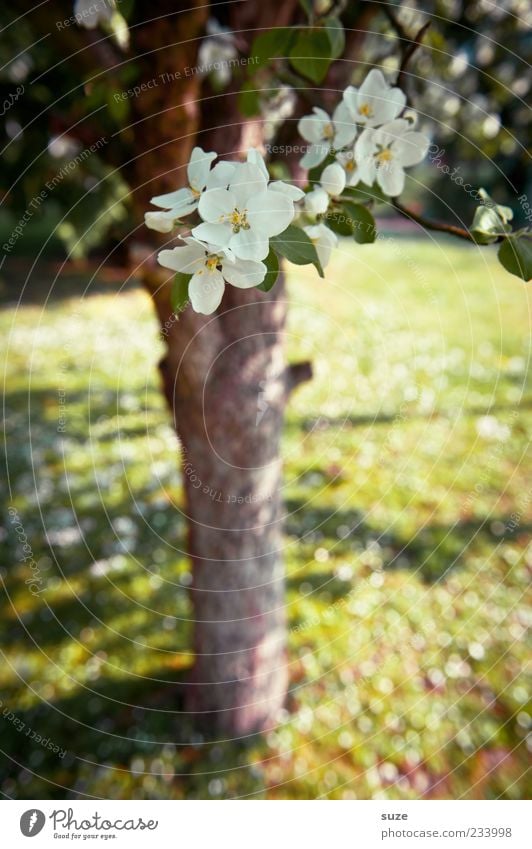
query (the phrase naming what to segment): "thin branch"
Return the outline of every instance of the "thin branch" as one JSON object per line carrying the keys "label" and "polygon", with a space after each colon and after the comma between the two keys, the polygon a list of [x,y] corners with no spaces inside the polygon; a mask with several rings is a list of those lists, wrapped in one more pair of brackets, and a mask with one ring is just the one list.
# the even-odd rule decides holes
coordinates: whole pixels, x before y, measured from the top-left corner
{"label": "thin branch", "polygon": [[393,205],[396,210],[405,217],[417,223],[428,230],[444,232],[459,238],[475,243],[475,239],[469,231],[463,228],[457,226],[431,220],[419,215],[412,210],[404,206],[398,201],[394,199]]}
{"label": "thin branch", "polygon": [[426,32],[430,26],[430,21],[421,27],[417,34],[414,37],[404,51],[399,71],[396,82],[396,86],[402,87],[407,67],[414,53],[421,45],[422,40]]}
{"label": "thin branch", "polygon": [[414,53],[421,45],[422,40],[426,32],[430,26],[430,21],[426,23],[422,26],[414,37],[411,37],[406,29],[394,12],[388,5],[382,9],[389,20],[401,43],[402,58],[396,82],[396,86],[401,87],[404,81],[406,70]]}
{"label": "thin branch", "polygon": [[403,25],[397,17],[394,12],[389,5],[384,5],[382,10],[391,23],[393,28],[400,39],[404,41],[410,41],[409,36]]}

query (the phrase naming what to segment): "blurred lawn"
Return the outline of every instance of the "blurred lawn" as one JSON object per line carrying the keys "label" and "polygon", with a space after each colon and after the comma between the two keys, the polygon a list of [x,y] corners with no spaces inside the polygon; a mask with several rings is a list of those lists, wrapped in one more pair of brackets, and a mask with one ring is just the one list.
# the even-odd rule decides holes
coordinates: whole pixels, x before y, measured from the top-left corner
{"label": "blurred lawn", "polygon": [[[9,444],[6,530],[1,543],[5,587],[0,615],[5,661],[1,667],[0,746],[7,755],[0,783],[3,793],[21,799],[78,796],[150,798],[243,797],[270,798],[525,798],[531,793],[527,779],[526,595],[532,563],[530,541],[532,490],[526,464],[532,417],[525,381],[532,300],[525,284],[505,274],[491,253],[453,244],[388,237],[372,247],[341,247],[323,282],[307,269],[290,269],[290,357],[313,359],[316,377],[292,398],[284,443],[291,689],[286,715],[277,730],[239,743],[206,744],[189,726],[175,682],[182,681],[192,660],[183,519],[171,505],[182,501],[175,440],[157,385],[156,363],[162,351],[149,301],[139,288],[120,294],[75,275],[61,282],[62,297],[1,311],[1,330],[8,334],[6,420]],[[31,576],[7,509],[15,506],[38,564],[41,593],[35,598],[24,583]],[[67,751],[63,758],[46,748],[46,739]],[[64,434],[57,431],[60,414],[66,419]]]}

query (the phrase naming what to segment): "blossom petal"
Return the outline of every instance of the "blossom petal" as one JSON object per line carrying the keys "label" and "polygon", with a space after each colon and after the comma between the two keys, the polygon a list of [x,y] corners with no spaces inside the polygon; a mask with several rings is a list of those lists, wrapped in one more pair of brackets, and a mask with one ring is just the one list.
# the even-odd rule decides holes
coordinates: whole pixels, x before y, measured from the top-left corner
{"label": "blossom petal", "polygon": [[267,184],[267,177],[265,177],[260,167],[251,163],[240,163],[229,185],[229,190],[235,201],[233,206],[242,211],[247,207],[249,199],[259,193],[263,192]]}
{"label": "blossom petal", "polygon": [[402,166],[409,166],[417,164],[423,160],[428,150],[430,142],[428,138],[418,131],[407,132],[398,139],[393,147],[395,155],[397,156]]}
{"label": "blossom petal", "polygon": [[354,150],[357,162],[369,156],[372,156],[376,149],[376,133],[379,132],[372,128],[368,128],[363,130],[356,142]]}
{"label": "blossom petal", "polygon": [[229,283],[239,288],[249,288],[258,285],[263,281],[267,271],[266,265],[262,262],[248,261],[238,259],[234,262],[222,261],[222,273],[225,280]]}
{"label": "blossom petal", "polygon": [[158,253],[157,259],[159,264],[164,267],[176,271],[191,274],[197,271],[204,265],[205,261],[206,251],[201,245],[195,243],[184,246],[179,246],[172,249],[163,250]]}
{"label": "blossom petal", "polygon": [[387,122],[396,118],[406,105],[406,95],[400,88],[390,88],[381,101],[378,110],[378,117],[375,123],[382,123]]}
{"label": "blossom petal", "polygon": [[205,242],[212,246],[223,248],[227,247],[232,234],[232,229],[229,224],[211,223],[201,223],[192,229],[192,234],[195,238]]}
{"label": "blossom petal", "polygon": [[364,130],[357,140],[354,150],[355,152],[355,159],[359,174],[360,179],[369,186],[373,185],[376,174],[376,166],[373,154],[377,151],[375,137],[377,131],[371,128]]}
{"label": "blossom petal", "polygon": [[330,149],[330,145],[322,141],[319,143],[312,144],[301,159],[300,164],[302,168],[309,169],[321,164],[326,157]]}
{"label": "blossom petal", "polygon": [[336,156],[337,161],[342,165],[346,173],[346,182],[348,186],[355,186],[359,181],[360,177],[359,170],[356,163],[353,150],[343,152],[339,152]]}
{"label": "blossom petal", "polygon": [[405,174],[401,166],[398,163],[392,162],[377,169],[377,181],[384,193],[392,197],[399,195],[403,191],[405,180]]}
{"label": "blossom petal", "polygon": [[242,229],[237,233],[232,235],[229,246],[237,259],[259,261],[263,260],[268,256],[269,250],[269,241],[267,236],[259,231],[251,229],[246,230]]}
{"label": "blossom petal", "polygon": [[254,148],[249,148],[247,156],[247,162],[252,164],[256,166],[260,169],[267,181],[269,180],[269,174],[262,155],[258,150]]}
{"label": "blossom petal", "polygon": [[227,189],[219,188],[205,190],[201,196],[199,201],[198,210],[201,217],[208,222],[220,222],[233,212],[236,205],[236,199],[233,193]]}
{"label": "blossom petal", "polygon": [[345,104],[352,119],[356,116],[357,110],[357,105],[358,89],[353,86],[348,86],[343,93],[343,101]]}
{"label": "blossom petal", "polygon": [[213,169],[209,173],[206,184],[206,189],[217,188],[227,188],[232,177],[233,177],[237,163],[222,161],[215,165]]}
{"label": "blossom petal", "polygon": [[382,71],[377,68],[372,68],[368,73],[365,78],[359,89],[359,94],[363,97],[378,97],[390,87]]}
{"label": "blossom petal", "polygon": [[335,162],[328,165],[324,170],[321,175],[320,181],[321,185],[329,195],[334,196],[340,195],[345,187],[346,177],[345,171],[339,163]]}
{"label": "blossom petal", "polygon": [[333,248],[337,246],[338,242],[338,237],[327,227],[323,224],[308,226],[303,229],[315,246],[318,257],[323,269],[329,262]]}
{"label": "blossom petal", "polygon": [[218,155],[214,152],[205,152],[201,147],[195,147],[192,152],[187,169],[187,174],[190,186],[194,191],[198,192],[202,191],[205,187],[210,170],[211,163]]}
{"label": "blossom petal", "polygon": [[321,109],[315,106],[313,114],[305,116],[298,121],[298,133],[306,140],[312,142],[318,142],[324,138],[325,131],[325,127],[330,123],[330,119],[327,113]]}
{"label": "blossom petal", "polygon": [[172,210],[168,211],[152,211],[146,212],[144,217],[146,226],[150,229],[163,233],[168,233],[172,231],[176,225],[175,224],[176,216]]}
{"label": "blossom petal", "polygon": [[110,20],[114,12],[114,6],[103,4],[100,6],[92,0],[77,0],[74,4],[74,14],[79,25],[89,29],[93,29],[97,27],[101,21],[105,21]]}
{"label": "blossom petal", "polygon": [[335,130],[334,141],[335,148],[341,148],[352,143],[357,135],[357,128],[346,104],[341,100],[333,114],[333,121]]}
{"label": "blossom petal", "polygon": [[149,202],[153,205],[165,209],[172,209],[178,206],[184,205],[194,200],[194,196],[192,192],[189,188],[181,188],[179,189],[168,193],[153,197]]}
{"label": "blossom petal", "polygon": [[356,110],[357,120],[369,126],[374,126],[391,120],[396,117],[406,104],[406,94],[399,88],[390,86],[379,69],[371,69],[361,86],[358,93]]}
{"label": "blossom petal", "polygon": [[317,187],[305,195],[305,202],[304,200],[305,209],[312,215],[317,215],[325,213],[329,204],[329,197],[326,191],[322,187]]}
{"label": "blossom petal", "polygon": [[359,178],[362,182],[369,186],[373,186],[376,178],[377,172],[376,162],[372,156],[367,156],[361,159],[357,159],[357,166]]}
{"label": "blossom petal", "polygon": [[283,193],[293,201],[296,202],[302,199],[305,193],[298,187],[282,181],[274,181],[269,184],[268,189],[271,190]]}
{"label": "blossom petal", "polygon": [[398,118],[388,122],[379,128],[374,130],[374,134],[373,138],[376,145],[380,145],[386,147],[397,141],[403,135],[411,129],[409,122],[402,118]]}
{"label": "blossom petal", "polygon": [[212,314],[217,309],[221,302],[225,288],[225,284],[221,272],[215,269],[211,271],[205,269],[194,274],[189,283],[189,295],[193,309],[198,313],[207,314]]}
{"label": "blossom petal", "polygon": [[247,218],[251,228],[265,236],[270,237],[278,234],[285,230],[294,218],[295,212],[293,202],[288,195],[277,190],[272,191],[267,189],[249,199],[247,206],[248,211]]}

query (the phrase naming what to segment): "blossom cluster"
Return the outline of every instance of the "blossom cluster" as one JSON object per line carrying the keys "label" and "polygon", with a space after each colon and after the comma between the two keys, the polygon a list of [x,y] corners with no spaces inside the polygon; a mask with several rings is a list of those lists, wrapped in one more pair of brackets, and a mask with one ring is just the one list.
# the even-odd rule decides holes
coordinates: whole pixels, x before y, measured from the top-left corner
{"label": "blossom cluster", "polygon": [[[342,99],[331,117],[322,109],[315,107],[312,114],[304,117],[299,121],[298,128],[301,135],[311,145],[301,160],[303,168],[313,168],[321,164],[331,152],[335,154],[336,163],[325,169],[327,179],[340,194],[345,185],[353,187],[360,182],[372,187],[375,181],[386,195],[394,198],[403,191],[405,179],[404,168],[419,163],[426,155],[429,145],[429,138],[414,130],[416,115],[411,112],[405,117],[399,117],[405,112],[406,96],[402,90],[389,84],[380,70],[372,69],[358,89],[350,85],[343,93]],[[322,186],[316,189],[318,196],[310,200],[311,204],[324,204],[326,199],[324,192],[328,190],[322,178]]]}
{"label": "blossom cluster", "polygon": [[385,195],[395,197],[403,190],[405,179],[404,169],[421,161],[428,151],[429,140],[421,133],[414,130],[415,115],[405,114],[406,98],[401,89],[388,83],[380,70],[372,69],[359,89],[348,86],[331,118],[323,109],[315,107],[312,114],[299,119],[298,130],[309,146],[300,164],[305,169],[322,168],[313,186],[308,185],[305,190],[283,181],[271,181],[261,153],[254,149],[248,150],[246,162],[222,160],[214,164],[218,154],[194,148],[187,170],[188,186],[153,198],[151,202],[158,209],[144,214],[147,227],[168,234],[188,215],[196,213],[199,220],[179,246],[160,251],[157,261],[164,267],[189,276],[188,295],[194,310],[206,314],[214,312],[221,302],[226,282],[241,289],[262,285],[268,270],[266,261],[272,250],[271,239],[283,233],[296,219],[306,240],[314,246],[317,263],[325,267],[338,240],[336,233],[327,225],[329,208],[341,204],[343,191],[361,182],[369,186],[378,185]]}

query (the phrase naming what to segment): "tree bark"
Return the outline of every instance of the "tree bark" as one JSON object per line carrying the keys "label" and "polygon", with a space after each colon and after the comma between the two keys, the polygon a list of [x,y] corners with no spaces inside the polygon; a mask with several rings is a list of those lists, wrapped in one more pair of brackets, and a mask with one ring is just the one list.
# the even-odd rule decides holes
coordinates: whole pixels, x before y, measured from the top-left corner
{"label": "tree bark", "polygon": [[[162,364],[165,393],[173,411],[176,429],[182,445],[185,506],[189,530],[189,551],[193,564],[194,645],[196,656],[193,677],[187,691],[187,705],[201,725],[216,734],[244,735],[271,726],[285,698],[287,682],[285,650],[286,634],[281,531],[282,527],[280,438],[289,382],[283,355],[283,333],[286,311],[283,282],[279,281],[269,296],[255,290],[241,291],[229,286],[216,319],[201,319],[187,311],[169,335],[169,355]],[[179,350],[179,361],[172,361]]]}
{"label": "tree bark", "polygon": [[[283,346],[286,306],[282,277],[269,294],[227,286],[222,304],[214,316],[200,316],[188,308],[175,319],[169,302],[170,273],[147,266],[145,276],[165,337],[167,352],[160,366],[164,389],[181,445],[189,553],[192,560],[195,664],[186,692],[186,704],[198,724],[214,736],[249,734],[271,726],[286,697],[287,682],[282,531],[280,438],[287,396],[296,383],[309,377],[308,367],[285,368]],[[242,119],[237,106],[238,81],[215,99],[198,90],[197,77],[189,77],[184,84],[146,90],[134,103],[140,119],[151,114],[149,143],[135,163],[138,213],[147,209],[149,196],[185,183],[185,167],[194,143],[235,159],[249,146],[262,144],[262,121]],[[141,49],[167,41],[166,23],[162,33],[142,31]],[[186,27],[190,42],[191,29],[203,25],[196,9]],[[158,63],[171,61],[163,49],[153,55],[157,73],[162,73]],[[291,14],[297,3],[293,0],[285,5],[284,16]]]}
{"label": "tree bark", "polygon": [[[169,273],[147,268],[146,276],[168,347],[161,368],[164,390],[181,444],[189,552],[193,567],[192,597],[195,620],[195,663],[185,702],[199,724],[215,735],[244,735],[271,727],[286,697],[287,681],[282,532],[280,437],[287,398],[294,386],[312,376],[309,363],[285,368],[283,338],[286,315],[284,284],[280,278],[269,294],[227,286],[222,304],[214,316],[198,316],[189,307],[175,321],[169,304]],[[133,103],[138,117],[137,132],[142,128],[139,155],[134,159],[137,215],[147,210],[149,197],[185,183],[185,167],[194,143],[232,159],[241,157],[249,147],[263,144],[264,121],[242,117],[237,103],[241,80],[237,75],[226,90],[215,95],[208,81],[200,82],[197,75],[183,76],[173,84],[146,89]],[[193,66],[198,44],[205,27],[205,6],[194,0],[196,7],[185,13],[148,21],[133,37],[136,53],[150,53],[143,73],[147,77],[171,72],[176,53],[161,46],[180,41],[180,64]],[[256,33],[274,26],[290,26],[306,18],[297,0],[284,0],[283,4],[242,3],[226,6],[227,24],[238,36],[240,49],[247,52]],[[349,63],[337,63],[343,67],[338,73],[332,65],[329,76],[349,74]],[[357,34],[349,37],[348,53],[358,51]],[[334,77],[331,94],[341,83]],[[293,134],[297,131],[295,119],[289,124]]]}
{"label": "tree bark", "polygon": [[195,620],[195,664],[191,681],[187,685],[186,704],[200,725],[215,735],[245,735],[271,726],[285,699],[287,683],[282,529],[280,440],[286,402],[293,388],[311,375],[308,363],[286,367],[283,349],[286,303],[282,275],[271,293],[228,287],[216,317],[200,316],[188,308],[174,321],[164,285],[152,290],[161,325],[167,328],[167,354],[160,364],[163,386],[181,444],[186,516],[189,530],[188,549],[193,565],[192,596]]}

